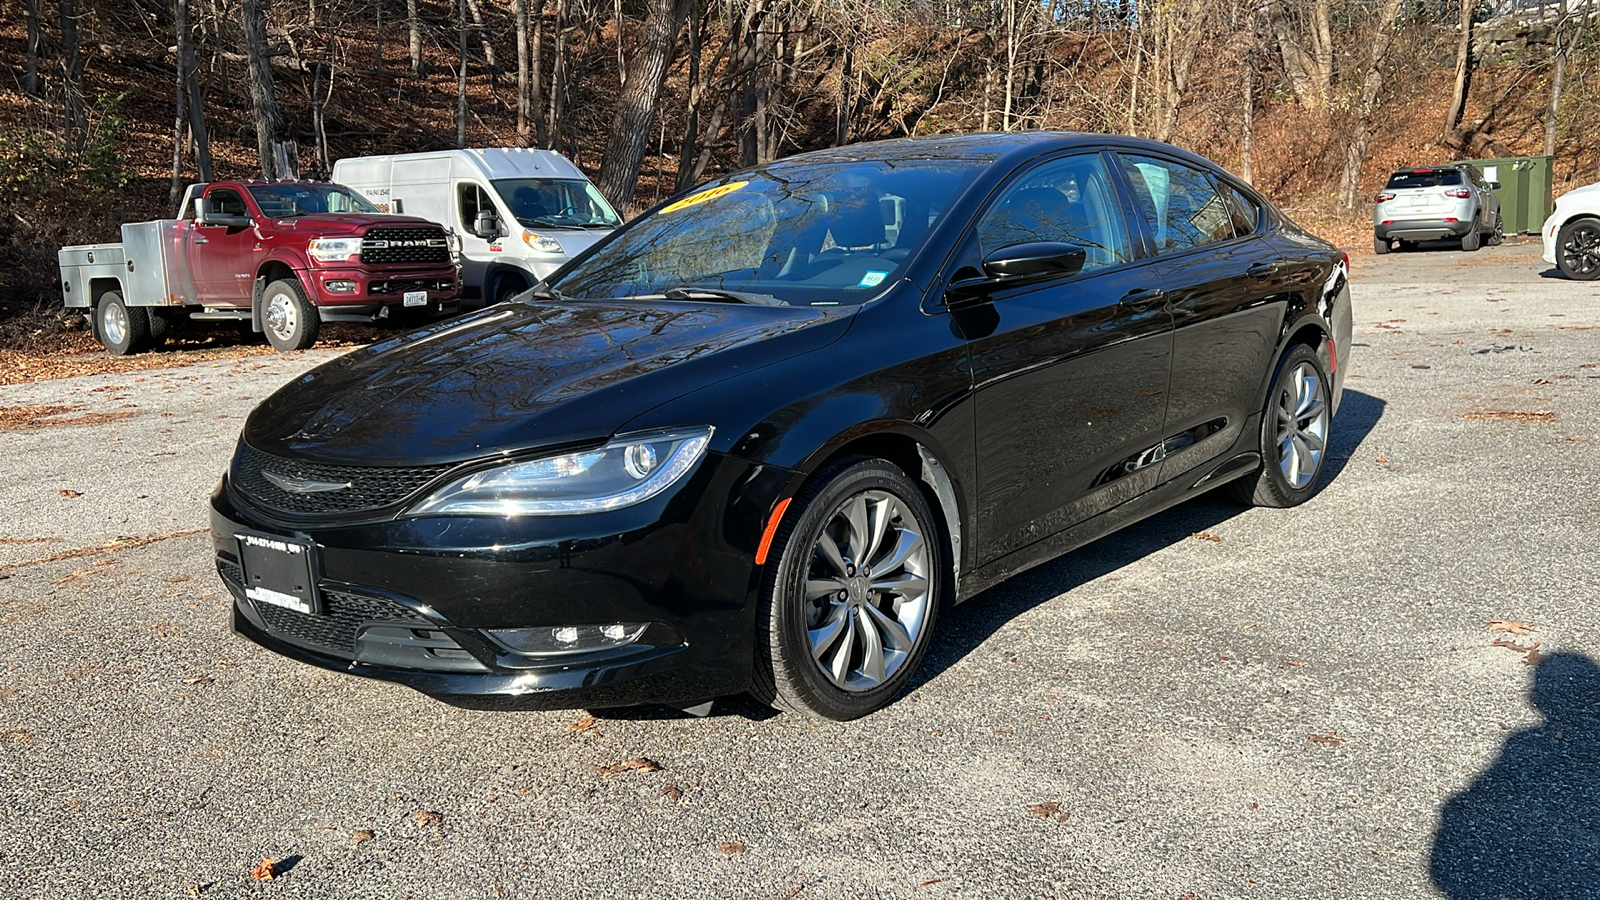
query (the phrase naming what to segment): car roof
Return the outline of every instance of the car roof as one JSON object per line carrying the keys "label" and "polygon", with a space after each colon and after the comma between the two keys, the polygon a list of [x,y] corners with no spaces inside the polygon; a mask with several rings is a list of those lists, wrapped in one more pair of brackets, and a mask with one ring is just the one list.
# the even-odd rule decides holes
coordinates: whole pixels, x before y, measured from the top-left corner
{"label": "car roof", "polygon": [[1195,164],[1219,170],[1217,164],[1176,146],[1144,138],[1100,133],[1060,131],[1024,131],[1013,132],[917,136],[859,143],[798,154],[779,160],[772,164],[794,162],[849,162],[879,160],[946,158],[986,159],[1013,162],[1059,150],[1105,147],[1155,152],[1178,157]]}

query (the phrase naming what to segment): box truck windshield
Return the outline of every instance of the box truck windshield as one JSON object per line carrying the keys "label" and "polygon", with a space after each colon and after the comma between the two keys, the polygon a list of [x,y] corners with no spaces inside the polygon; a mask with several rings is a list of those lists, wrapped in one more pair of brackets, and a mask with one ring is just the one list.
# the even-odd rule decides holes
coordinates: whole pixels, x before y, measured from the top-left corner
{"label": "box truck windshield", "polygon": [[513,216],[525,227],[616,228],[621,222],[590,181],[579,179],[516,178],[512,179],[496,179],[491,182]]}

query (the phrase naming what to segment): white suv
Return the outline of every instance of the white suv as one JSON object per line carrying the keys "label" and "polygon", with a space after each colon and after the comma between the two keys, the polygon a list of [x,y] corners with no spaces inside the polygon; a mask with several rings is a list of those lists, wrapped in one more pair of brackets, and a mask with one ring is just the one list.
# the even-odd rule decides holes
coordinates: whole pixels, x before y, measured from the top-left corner
{"label": "white suv", "polygon": [[1542,226],[1544,262],[1556,265],[1568,278],[1583,280],[1600,279],[1600,182],[1566,192],[1556,200],[1554,210]]}
{"label": "white suv", "polygon": [[1448,166],[1409,168],[1395,171],[1377,197],[1374,212],[1374,251],[1379,254],[1388,253],[1397,244],[1402,250],[1409,244],[1425,240],[1458,238],[1464,251],[1475,251],[1483,243],[1498,244],[1504,237],[1499,201],[1492,192],[1500,183],[1485,180],[1477,168],[1466,163]]}

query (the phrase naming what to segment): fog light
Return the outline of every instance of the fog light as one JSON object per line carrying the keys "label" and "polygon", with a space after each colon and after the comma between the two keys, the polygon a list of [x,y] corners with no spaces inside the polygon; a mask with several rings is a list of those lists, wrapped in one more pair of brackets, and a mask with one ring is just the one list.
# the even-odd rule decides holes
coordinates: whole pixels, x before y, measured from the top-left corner
{"label": "fog light", "polygon": [[611,623],[602,625],[567,626],[509,629],[487,629],[486,633],[507,649],[518,654],[533,656],[548,656],[580,653],[630,644],[638,640],[647,627],[647,623]]}
{"label": "fog light", "polygon": [[325,289],[334,293],[349,293],[355,291],[356,287],[356,282],[351,280],[329,280],[324,283]]}

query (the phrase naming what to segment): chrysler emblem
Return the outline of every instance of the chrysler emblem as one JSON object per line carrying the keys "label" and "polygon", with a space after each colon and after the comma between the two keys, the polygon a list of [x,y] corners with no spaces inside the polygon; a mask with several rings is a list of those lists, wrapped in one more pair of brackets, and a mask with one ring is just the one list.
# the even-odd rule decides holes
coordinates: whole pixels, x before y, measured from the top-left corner
{"label": "chrysler emblem", "polygon": [[301,494],[331,492],[345,489],[353,486],[352,482],[342,482],[326,481],[282,475],[268,471],[262,471],[262,476],[270,482],[284,491]]}

